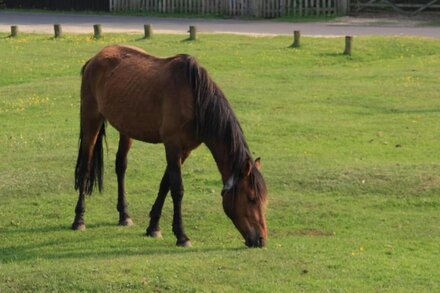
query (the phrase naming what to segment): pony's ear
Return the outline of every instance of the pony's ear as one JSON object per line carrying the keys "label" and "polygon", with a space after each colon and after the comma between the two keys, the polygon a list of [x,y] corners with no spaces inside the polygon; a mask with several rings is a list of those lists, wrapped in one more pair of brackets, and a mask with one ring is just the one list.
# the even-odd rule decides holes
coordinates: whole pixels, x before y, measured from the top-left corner
{"label": "pony's ear", "polygon": [[260,159],[262,158],[258,157],[255,161],[255,168],[256,166],[257,170],[260,170],[262,165]]}
{"label": "pony's ear", "polygon": [[251,159],[248,159],[245,164],[241,172],[243,177],[246,177],[250,175],[252,169],[253,163]]}

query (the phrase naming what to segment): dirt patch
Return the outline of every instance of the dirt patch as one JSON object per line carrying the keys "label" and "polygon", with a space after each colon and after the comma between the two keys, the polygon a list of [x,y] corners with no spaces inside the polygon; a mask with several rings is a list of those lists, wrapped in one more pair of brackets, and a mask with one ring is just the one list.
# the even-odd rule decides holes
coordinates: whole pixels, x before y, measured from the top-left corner
{"label": "dirt patch", "polygon": [[335,232],[327,231],[311,228],[308,228],[306,229],[300,229],[295,232],[296,235],[305,236],[311,236],[315,237],[324,236],[333,236],[336,234]]}

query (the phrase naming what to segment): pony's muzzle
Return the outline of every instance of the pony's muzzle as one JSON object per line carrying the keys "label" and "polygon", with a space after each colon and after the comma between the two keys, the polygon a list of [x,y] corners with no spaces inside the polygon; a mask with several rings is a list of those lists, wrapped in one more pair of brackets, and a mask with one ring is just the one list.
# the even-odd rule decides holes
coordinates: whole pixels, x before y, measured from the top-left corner
{"label": "pony's muzzle", "polygon": [[251,248],[261,248],[265,246],[266,242],[266,240],[262,237],[255,237],[254,239],[248,238],[246,239],[245,244],[247,246]]}

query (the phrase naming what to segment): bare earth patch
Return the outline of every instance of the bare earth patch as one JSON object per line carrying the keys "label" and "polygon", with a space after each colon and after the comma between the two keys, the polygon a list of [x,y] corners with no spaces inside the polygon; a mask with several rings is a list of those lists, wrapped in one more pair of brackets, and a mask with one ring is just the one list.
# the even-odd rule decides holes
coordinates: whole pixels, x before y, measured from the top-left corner
{"label": "bare earth patch", "polygon": [[300,229],[296,231],[295,232],[296,235],[305,236],[311,236],[315,237],[324,236],[334,236],[335,234],[335,232],[321,230],[313,228],[307,228],[303,229]]}

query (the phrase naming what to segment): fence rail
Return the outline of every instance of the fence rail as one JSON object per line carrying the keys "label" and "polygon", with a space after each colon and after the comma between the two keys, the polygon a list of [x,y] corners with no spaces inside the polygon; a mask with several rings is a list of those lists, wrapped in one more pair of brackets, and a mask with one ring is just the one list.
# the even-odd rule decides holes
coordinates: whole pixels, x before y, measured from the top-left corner
{"label": "fence rail", "polygon": [[440,0],[425,0],[421,1],[393,0],[388,1],[374,0],[352,0],[351,5],[351,11],[357,13],[363,10],[381,10],[392,9],[402,14],[406,14],[412,16],[418,14],[423,11],[440,11]]}
{"label": "fence rail", "polygon": [[159,13],[177,13],[198,14],[202,15],[209,14],[233,16],[246,16],[269,17],[292,16],[331,16],[336,14],[337,0],[110,0],[110,11],[128,11],[132,10]]}

